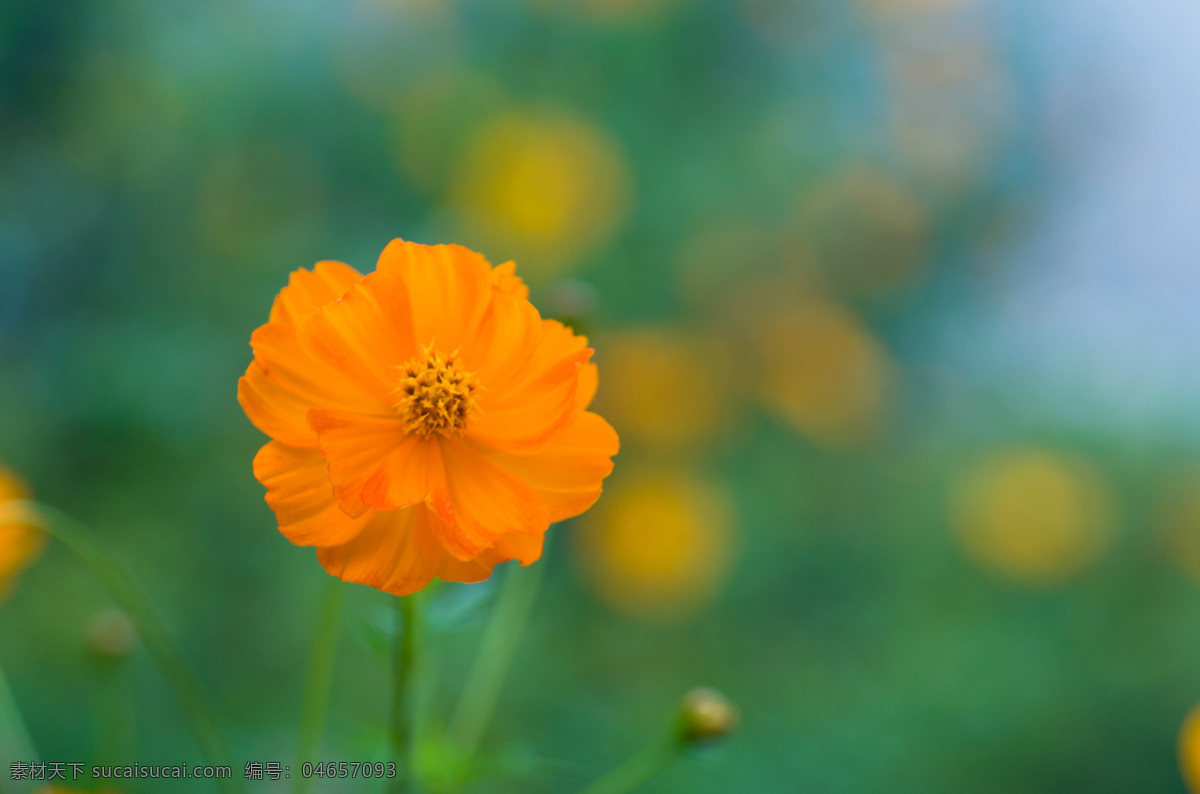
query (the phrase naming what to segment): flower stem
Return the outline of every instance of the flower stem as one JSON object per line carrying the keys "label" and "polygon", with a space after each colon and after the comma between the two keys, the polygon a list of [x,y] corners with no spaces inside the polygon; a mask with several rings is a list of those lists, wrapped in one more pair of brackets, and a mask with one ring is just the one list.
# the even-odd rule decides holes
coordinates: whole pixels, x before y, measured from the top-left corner
{"label": "flower stem", "polygon": [[396,620],[394,636],[393,673],[393,695],[391,704],[390,731],[391,757],[397,765],[397,773],[389,788],[390,794],[402,794],[415,789],[415,771],[413,763],[413,699],[415,687],[415,672],[421,629],[419,593],[395,599]]}
{"label": "flower stem", "polygon": [[497,701],[504,681],[517,649],[543,575],[544,565],[535,565],[528,569],[519,568],[513,563],[505,573],[500,594],[448,730],[448,737],[451,744],[467,757],[474,754]]}
{"label": "flower stem", "polygon": [[94,730],[94,754],[98,761],[117,765],[130,762],[136,755],[136,724],[131,673],[119,660],[93,660],[90,666],[91,690]]}
{"label": "flower stem", "polygon": [[669,739],[660,741],[648,746],[622,764],[581,790],[579,794],[625,794],[632,791],[664,770],[679,756],[683,748],[683,743],[673,734]]}
{"label": "flower stem", "polygon": [[[153,609],[148,598],[132,577],[116,559],[96,543],[87,527],[54,508],[36,503],[16,503],[12,507],[32,510],[39,518],[39,527],[74,553],[103,584],[120,607],[130,616],[148,650],[173,689],[182,711],[204,756],[211,764],[232,767],[231,757],[206,697],[170,634]],[[236,777],[215,780],[224,792],[240,791],[241,787]]]}
{"label": "flower stem", "polygon": [[313,644],[303,694],[298,735],[296,765],[297,774],[293,775],[293,791],[297,794],[304,794],[312,789],[313,779],[298,773],[304,763],[315,761],[323,732],[335,662],[342,605],[345,591],[341,581],[330,576],[325,585],[316,635]]}
{"label": "flower stem", "polygon": [[[0,776],[7,775],[11,764],[15,762],[32,763],[39,759],[2,669],[0,669],[0,766]],[[25,791],[32,788],[32,784],[20,789],[20,783],[14,783],[14,790]]]}

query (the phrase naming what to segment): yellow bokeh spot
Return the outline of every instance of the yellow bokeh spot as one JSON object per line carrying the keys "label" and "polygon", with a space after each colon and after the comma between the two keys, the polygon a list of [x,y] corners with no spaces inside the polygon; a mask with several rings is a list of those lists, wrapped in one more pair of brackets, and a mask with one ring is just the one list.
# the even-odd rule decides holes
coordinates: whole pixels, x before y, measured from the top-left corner
{"label": "yellow bokeh spot", "polygon": [[720,486],[694,479],[680,471],[659,471],[626,478],[608,491],[588,518],[579,536],[581,562],[598,595],[607,603],[627,614],[648,619],[662,619],[686,615],[703,605],[715,594],[729,567],[731,548],[731,519],[727,500]]}
{"label": "yellow bokeh spot", "polygon": [[1196,705],[1187,715],[1180,729],[1177,745],[1178,760],[1182,776],[1191,794],[1200,794],[1200,705]]}
{"label": "yellow bokeh spot", "polygon": [[557,274],[610,239],[627,215],[631,193],[631,181],[625,157],[617,143],[607,132],[584,118],[563,113],[542,115],[506,114],[483,126],[467,150],[455,184],[453,200],[470,239],[477,240],[476,247],[490,251],[497,260],[515,259],[521,263],[523,276],[534,281]]}
{"label": "yellow bokeh spot", "polygon": [[879,430],[895,367],[884,347],[852,312],[840,305],[813,299],[764,321],[755,341],[761,373],[760,392],[766,404],[812,440],[830,448],[868,441]]}
{"label": "yellow bokeh spot", "polygon": [[1183,472],[1173,478],[1166,488],[1157,509],[1157,517],[1165,547],[1171,562],[1193,579],[1200,583],[1200,466]]}
{"label": "yellow bokeh spot", "polygon": [[660,448],[680,447],[708,440],[720,426],[727,409],[723,384],[727,367],[721,349],[713,344],[677,331],[662,329],[643,329],[606,337],[600,346],[597,361],[610,388],[600,390],[597,410],[607,417],[625,440]]}
{"label": "yellow bokeh spot", "polygon": [[22,481],[4,467],[0,467],[0,599],[7,595],[17,574],[31,562],[41,551],[44,541],[43,534],[33,524],[33,517],[26,511],[16,509],[14,503],[29,497],[28,489]]}
{"label": "yellow bokeh spot", "polygon": [[951,520],[968,555],[984,568],[1020,582],[1036,584],[1054,583],[1075,574],[1093,562],[1107,548],[1112,536],[1113,514],[1108,491],[1102,479],[1085,462],[1039,449],[1014,448],[995,451],[968,472],[953,495]]}
{"label": "yellow bokeh spot", "polygon": [[854,296],[881,297],[919,283],[926,274],[929,252],[930,222],[923,204],[906,186],[879,170],[859,164],[835,174],[818,184],[802,198],[794,232],[799,243],[810,247],[827,282],[834,291]]}

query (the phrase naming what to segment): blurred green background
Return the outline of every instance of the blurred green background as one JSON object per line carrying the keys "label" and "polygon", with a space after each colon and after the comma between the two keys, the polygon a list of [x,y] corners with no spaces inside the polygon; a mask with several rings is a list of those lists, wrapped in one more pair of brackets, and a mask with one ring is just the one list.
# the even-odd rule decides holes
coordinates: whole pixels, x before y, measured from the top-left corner
{"label": "blurred green background", "polygon": [[[29,482],[37,498],[84,519],[141,579],[214,700],[238,761],[292,761],[302,681],[325,575],[312,554],[280,536],[249,463],[264,440],[236,405],[236,382],[252,356],[247,342],[292,269],[335,258],[368,272],[388,239],[464,243],[496,263],[515,258],[539,308],[591,337],[602,379],[596,407],[623,436],[615,472],[593,512],[553,529],[542,589],[485,743],[495,771],[468,791],[572,791],[658,736],[685,690],[710,684],[740,704],[742,728],[723,746],[673,766],[647,792],[1181,792],[1175,734],[1200,692],[1200,440],[1196,413],[1195,234],[1195,113],[1195,13],[1176,0],[1129,8],[958,0],[400,0],[110,3],[9,0],[0,6],[0,459]],[[51,547],[0,606],[0,659],[43,759],[84,762],[130,751],[140,763],[202,762],[170,692],[144,650],[102,665],[86,649],[109,598],[71,555]],[[375,641],[390,612],[386,595],[350,586],[322,758],[379,758],[389,679]],[[478,643],[493,583],[440,587],[430,643],[429,719],[442,722]],[[210,790],[210,784],[123,787],[121,791]]]}

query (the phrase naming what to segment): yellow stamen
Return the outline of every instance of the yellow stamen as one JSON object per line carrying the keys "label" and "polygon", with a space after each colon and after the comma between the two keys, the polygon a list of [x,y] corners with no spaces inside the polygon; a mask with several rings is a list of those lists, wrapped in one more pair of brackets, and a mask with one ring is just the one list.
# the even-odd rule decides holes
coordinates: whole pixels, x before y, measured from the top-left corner
{"label": "yellow stamen", "polygon": [[422,355],[401,366],[403,377],[395,392],[400,398],[394,405],[404,418],[406,431],[428,438],[436,432],[441,434],[460,433],[467,424],[476,408],[474,394],[478,388],[474,374],[465,372],[458,367],[455,353],[443,358],[431,348],[426,348]]}

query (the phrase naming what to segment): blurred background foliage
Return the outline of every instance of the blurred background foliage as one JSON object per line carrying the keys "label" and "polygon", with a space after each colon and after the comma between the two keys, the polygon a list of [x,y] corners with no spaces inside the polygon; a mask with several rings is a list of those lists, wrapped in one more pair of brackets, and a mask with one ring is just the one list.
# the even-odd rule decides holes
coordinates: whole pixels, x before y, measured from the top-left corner
{"label": "blurred background foliage", "polygon": [[[1173,123],[1140,100],[1153,77],[1129,46],[1102,47],[1124,18],[1111,8],[1094,18],[1019,0],[400,0],[110,3],[10,0],[0,6],[0,457],[43,499],[89,522],[142,579],[216,702],[239,761],[292,761],[300,688],[325,573],[277,533],[249,463],[263,439],[237,408],[234,384],[251,358],[247,341],[292,269],[336,258],[367,272],[389,238],[466,244],[498,263],[515,258],[539,308],[591,337],[602,376],[597,406],[623,436],[616,470],[593,512],[553,530],[542,592],[486,742],[493,774],[469,791],[568,791],[632,753],[665,726],[680,694],[699,683],[719,687],[741,706],[741,732],[711,756],[676,765],[647,790],[878,792],[1182,791],[1174,737],[1200,691],[1200,450],[1193,380],[1169,377],[1196,328],[1154,304],[1155,296],[1197,295],[1190,275],[1130,255],[1195,207],[1160,187],[1153,167],[1136,197],[1151,213],[1092,222],[1109,235],[1058,236],[1115,152],[1147,140],[1121,134]],[[43,758],[66,761],[132,757],[144,763],[201,762],[170,693],[97,583],[63,550],[51,547],[0,606],[0,658]],[[350,590],[323,756],[329,760],[378,758],[388,675],[377,649],[388,598],[357,586]],[[438,590],[424,709],[435,725],[464,677],[494,583]],[[1194,269],[1199,248],[1168,235],[1160,249]],[[1156,36],[1178,2],[1154,0],[1142,26]],[[1170,315],[1179,333],[1139,336],[1142,320]],[[1144,392],[1148,360],[1165,376]]]}

